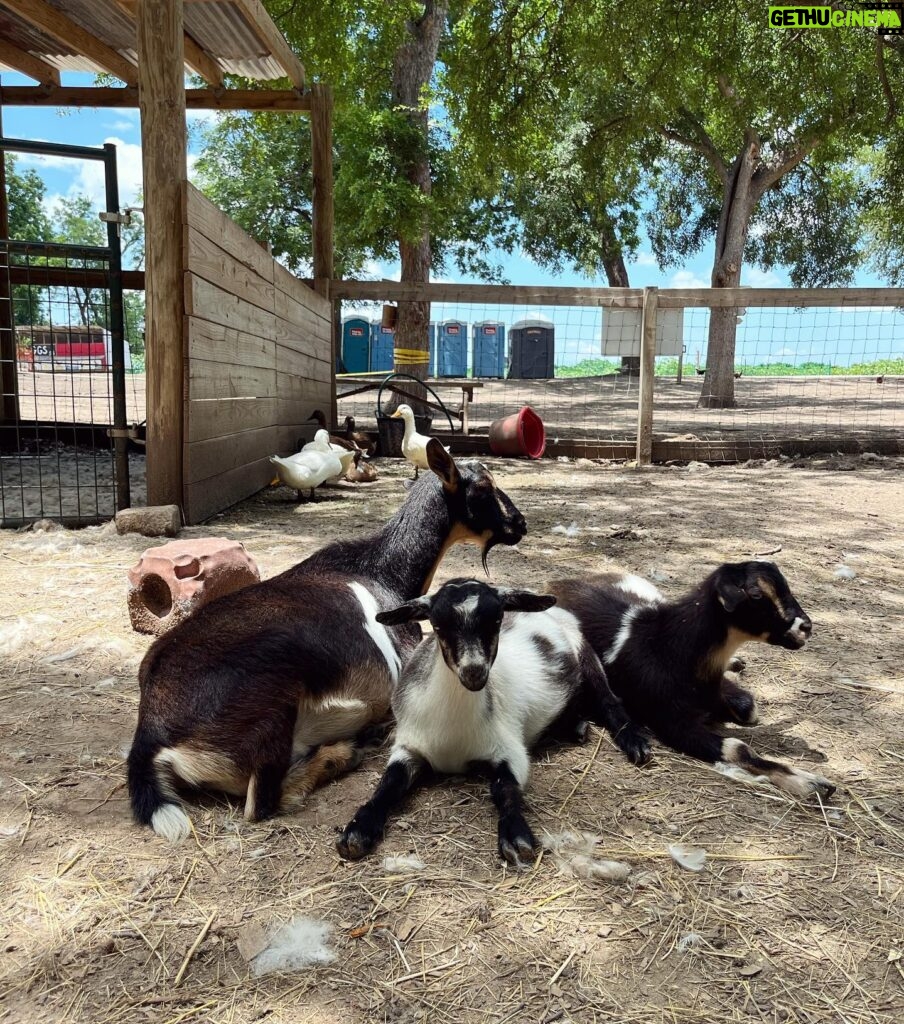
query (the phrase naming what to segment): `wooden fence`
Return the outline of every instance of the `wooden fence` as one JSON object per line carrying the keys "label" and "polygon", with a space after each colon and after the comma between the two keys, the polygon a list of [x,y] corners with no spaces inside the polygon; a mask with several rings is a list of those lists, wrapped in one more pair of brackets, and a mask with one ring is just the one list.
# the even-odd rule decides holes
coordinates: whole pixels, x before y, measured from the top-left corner
{"label": "wooden fence", "polygon": [[[498,416],[513,412],[506,391],[517,391],[517,404],[533,404],[549,398],[550,409],[534,404],[539,413],[549,412],[554,424],[546,451],[557,455],[636,459],[641,463],[670,460],[741,461],[748,458],[828,451],[874,451],[892,455],[904,451],[900,422],[904,422],[904,379],[897,375],[849,384],[841,396],[836,392],[852,378],[831,378],[833,388],[795,378],[776,378],[793,384],[776,385],[763,378],[746,378],[743,387],[762,379],[756,402],[720,417],[718,409],[685,415],[672,397],[654,389],[657,319],[661,311],[734,308],[740,312],[753,307],[792,311],[810,308],[855,310],[877,308],[891,311],[904,309],[904,288],[623,288],[496,285],[349,280],[332,282],[329,293],[335,301],[382,302],[426,301],[447,306],[472,307],[473,319],[502,319],[506,307],[512,320],[537,307],[596,307],[604,311],[632,309],[641,313],[640,379],[630,396],[627,384],[617,390],[602,383],[617,377],[597,378],[596,394],[589,385],[574,401],[584,419],[577,429],[571,429],[568,391],[579,386],[577,379],[548,382],[488,381],[477,402]],[[456,452],[485,451],[486,437],[454,437]],[[654,426],[677,421],[685,425],[675,436],[655,436]],[[618,425],[613,431],[622,437],[606,436],[604,419],[618,407]],[[838,423],[829,425],[827,414],[834,402],[839,411]],[[624,423],[623,407],[630,405],[631,423]],[[800,423],[790,423],[793,409],[799,409]],[[684,393],[693,394],[693,371]],[[787,417],[773,410],[789,409]],[[791,393],[795,380],[802,384]]]}
{"label": "wooden fence", "polygon": [[268,456],[294,451],[299,437],[310,425],[305,422],[316,407],[329,411],[334,391],[331,303],[293,276],[191,185],[186,185],[183,224],[185,287],[183,502],[186,521],[194,524],[265,487],[274,474]]}

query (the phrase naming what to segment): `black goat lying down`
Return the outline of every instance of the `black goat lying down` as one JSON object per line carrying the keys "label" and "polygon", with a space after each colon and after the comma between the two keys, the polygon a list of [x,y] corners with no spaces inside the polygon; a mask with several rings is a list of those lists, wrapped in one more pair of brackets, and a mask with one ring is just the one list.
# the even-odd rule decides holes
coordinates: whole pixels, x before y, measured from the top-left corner
{"label": "black goat lying down", "polygon": [[737,737],[723,737],[712,730],[711,723],[756,724],[757,716],[755,698],[738,684],[733,668],[744,665],[734,654],[744,642],[759,641],[793,650],[803,647],[813,628],[779,569],[769,561],[723,564],[689,594],[669,603],[652,584],[636,576],[603,575],[557,581],[548,588],[560,605],[576,614],[584,633],[604,665],[612,687],[634,719],[648,726],[661,741],[678,751],[707,762],[733,764],[753,775],[765,775],[779,788],[796,798],[831,795],[836,786],[821,776],[758,756]]}
{"label": "black goat lying down", "polygon": [[423,594],[448,547],[460,542],[481,544],[484,560],[493,544],[515,544],[527,533],[524,518],[480,462],[455,463],[437,440],[430,440],[427,453],[432,471],[412,488],[395,516],[379,533],[358,541],[334,542],[280,575],[210,603],[151,646],[141,665],[138,726],[128,760],[128,786],[135,819],[174,842],[186,837],[191,825],[176,792],[178,786],[216,789],[245,797],[245,817],[255,821],[300,804],[317,784],[356,765],[360,756],[351,740],[367,725],[384,717],[403,665],[420,640],[420,627],[410,624],[387,630],[377,613]]}
{"label": "black goat lying down", "polygon": [[531,747],[550,729],[574,736],[588,720],[604,726],[624,753],[637,764],[648,757],[648,742],[610,690],[600,662],[583,637],[576,617],[554,606],[555,597],[490,586],[477,580],[458,579],[447,582],[436,594],[411,601],[376,617],[387,625],[429,619],[434,632],[424,638],[406,666],[391,702],[398,726],[387,769],[372,799],[359,810],[337,843],[340,855],[355,860],[370,852],[382,836],[390,812],[399,805],[427,766],[441,773],[460,773],[475,765],[489,766],[492,796],[499,812],[498,845],[500,856],[511,863],[535,858],[536,841],[523,815],[521,792],[529,773]]}

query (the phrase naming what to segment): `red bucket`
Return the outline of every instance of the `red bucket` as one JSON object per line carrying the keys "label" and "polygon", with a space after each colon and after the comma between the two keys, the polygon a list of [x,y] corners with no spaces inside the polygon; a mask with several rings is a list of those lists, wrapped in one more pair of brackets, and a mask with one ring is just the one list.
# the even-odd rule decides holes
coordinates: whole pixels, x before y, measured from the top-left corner
{"label": "red bucket", "polygon": [[489,428],[489,445],[493,454],[505,456],[527,456],[533,459],[538,459],[544,454],[546,441],[544,423],[532,408],[525,406],[518,413],[493,421]]}

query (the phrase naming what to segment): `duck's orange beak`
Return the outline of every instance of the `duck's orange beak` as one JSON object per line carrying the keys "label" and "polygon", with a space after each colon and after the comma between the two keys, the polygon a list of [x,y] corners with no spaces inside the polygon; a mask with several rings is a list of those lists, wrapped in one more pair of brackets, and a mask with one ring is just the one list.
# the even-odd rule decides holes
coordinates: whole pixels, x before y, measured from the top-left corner
{"label": "duck's orange beak", "polygon": [[390,418],[402,418],[400,412],[397,408],[397,410],[391,414]]}

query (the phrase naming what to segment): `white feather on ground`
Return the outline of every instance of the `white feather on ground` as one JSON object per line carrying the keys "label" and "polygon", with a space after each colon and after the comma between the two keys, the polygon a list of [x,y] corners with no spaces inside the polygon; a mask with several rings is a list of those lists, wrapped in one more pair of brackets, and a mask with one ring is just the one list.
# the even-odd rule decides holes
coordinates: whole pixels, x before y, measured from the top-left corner
{"label": "white feather on ground", "polygon": [[840,563],[835,569],[834,576],[841,579],[854,579],[856,576],[856,572],[848,566]]}
{"label": "white feather on ground", "polygon": [[251,961],[252,973],[257,977],[279,971],[296,970],[318,964],[328,964],[337,956],[328,943],[333,929],[329,923],[299,915],[270,934],[267,946]]}
{"label": "white feather on ground", "polygon": [[624,881],[631,874],[631,867],[621,862],[603,859],[596,856],[596,846],[600,838],[590,833],[566,832],[553,834],[545,833],[541,842],[542,848],[551,854],[560,872],[565,875],[590,881]]}
{"label": "white feather on ground", "polygon": [[581,533],[581,529],[575,521],[572,521],[568,527],[566,527],[562,524],[557,524],[552,527],[552,533],[557,534],[561,534],[571,538],[579,536]]}
{"label": "white feather on ground", "polygon": [[410,872],[416,872],[424,870],[425,866],[424,862],[419,858],[415,856],[388,856],[384,858],[382,865],[384,869],[387,873],[394,874],[398,874]]}
{"label": "white feather on ground", "polygon": [[673,860],[684,869],[694,872],[702,871],[706,862],[706,853],[704,849],[676,844],[669,844],[668,851]]}

